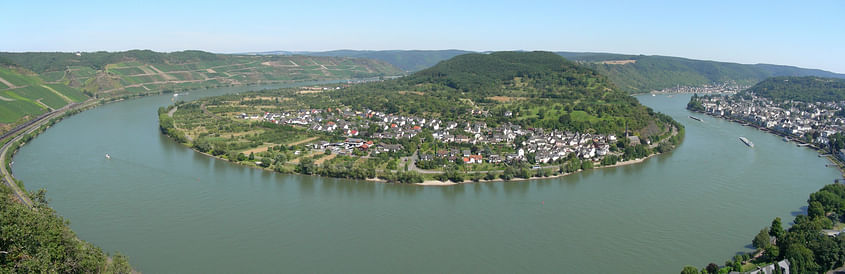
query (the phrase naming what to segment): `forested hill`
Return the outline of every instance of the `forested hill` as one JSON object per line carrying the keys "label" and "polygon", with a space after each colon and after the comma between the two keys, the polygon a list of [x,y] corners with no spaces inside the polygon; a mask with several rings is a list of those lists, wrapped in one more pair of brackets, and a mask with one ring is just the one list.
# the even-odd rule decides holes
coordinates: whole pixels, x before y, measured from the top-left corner
{"label": "forested hill", "polygon": [[678,86],[697,86],[714,83],[734,82],[738,84],[751,85],[771,77],[780,76],[809,76],[845,78],[845,75],[822,70],[801,68],[790,66],[763,64],[744,64],[697,60],[674,57],[660,56],[628,55],[601,53],[585,53],[557,52],[564,57],[578,62],[596,70],[608,77],[622,90],[631,93],[648,92]]}
{"label": "forested hill", "polygon": [[[345,105],[361,109],[367,108],[395,113],[402,113],[457,120],[485,120],[488,124],[515,123],[525,126],[580,131],[623,134],[626,124],[640,133],[648,136],[658,133],[660,125],[664,125],[651,110],[639,104],[636,99],[623,92],[617,90],[611,82],[593,70],[569,61],[554,53],[548,52],[496,52],[489,54],[465,54],[439,63],[433,67],[399,79],[351,87],[351,91],[332,92],[328,94]],[[663,122],[671,122],[670,118]]]}
{"label": "forested hill", "polygon": [[834,102],[845,101],[845,79],[813,77],[774,77],[765,80],[742,92],[745,93],[750,93],[776,101],[791,100],[806,102]]}
{"label": "forested hill", "polygon": [[[605,75],[621,90],[630,93],[639,93],[679,86],[698,86],[715,83],[733,82],[744,85],[752,85],[769,77],[782,76],[809,76],[845,78],[845,75],[822,70],[801,68],[792,66],[761,64],[744,64],[698,60],[675,57],[583,52],[555,52],[565,58],[580,63]],[[258,53],[259,54],[279,54],[283,55],[298,54],[317,56],[336,56],[374,59],[389,63],[405,71],[417,71],[431,67],[439,62],[460,55],[474,52],[458,50],[387,50],[381,51],[337,50],[324,52],[286,52],[282,51]]]}
{"label": "forested hill", "polygon": [[378,60],[389,63],[405,71],[413,72],[428,68],[441,61],[460,55],[473,52],[460,50],[393,50],[371,51],[341,50],[336,51],[318,52],[306,52],[305,55],[316,56],[350,57],[359,58],[364,58]]}

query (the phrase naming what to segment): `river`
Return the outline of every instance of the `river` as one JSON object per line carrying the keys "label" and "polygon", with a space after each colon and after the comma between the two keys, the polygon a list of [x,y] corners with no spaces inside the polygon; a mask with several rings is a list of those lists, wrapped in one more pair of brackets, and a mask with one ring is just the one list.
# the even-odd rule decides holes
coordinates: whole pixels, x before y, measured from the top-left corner
{"label": "river", "polygon": [[[128,256],[135,269],[150,273],[337,272],[552,272],[585,273],[678,273],[685,264],[701,267],[712,261],[721,264],[739,251],[745,251],[756,233],[778,215],[788,222],[805,206],[808,195],[840,176],[836,169],[824,167],[827,162],[812,151],[751,128],[701,115],[703,122],[692,121],[684,108],[690,95],[637,97],[643,104],[670,115],[686,126],[686,139],[678,149],[635,165],[589,171],[561,178],[529,181],[468,184],[445,187],[421,187],[277,174],[235,165],[201,155],[159,134],[156,109],[171,103],[171,95],[161,95],[105,105],[65,119],[23,147],[14,159],[13,173],[31,190],[46,188],[52,207],[69,220],[78,236],[111,252],[120,251]],[[186,100],[256,88],[240,87],[195,91],[179,97]],[[737,139],[742,135],[755,142],[756,148],[748,148]]]}

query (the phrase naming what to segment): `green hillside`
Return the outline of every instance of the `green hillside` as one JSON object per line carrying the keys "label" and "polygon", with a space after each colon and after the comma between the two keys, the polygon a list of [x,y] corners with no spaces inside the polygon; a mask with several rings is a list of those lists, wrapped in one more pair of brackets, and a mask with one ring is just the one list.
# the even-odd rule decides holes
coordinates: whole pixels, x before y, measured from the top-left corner
{"label": "green hillside", "polygon": [[[483,120],[491,124],[514,122],[527,127],[533,127],[623,134],[626,124],[632,129],[641,130],[643,135],[650,135],[659,131],[655,128],[672,120],[661,116],[662,121],[657,121],[658,115],[638,103],[636,99],[619,90],[605,77],[591,69],[567,60],[556,54],[548,52],[496,52],[489,54],[466,54],[441,62],[433,67],[399,79],[352,87],[352,92],[337,92],[325,94],[345,105],[363,108],[449,119],[466,119],[474,111],[488,111],[489,115],[473,118]],[[513,118],[504,114],[512,112]]]}
{"label": "green hillside", "polygon": [[697,86],[714,83],[734,82],[743,85],[752,85],[769,77],[782,76],[811,76],[845,78],[845,75],[821,70],[809,69],[787,66],[760,64],[753,65],[688,59],[675,57],[613,54],[597,53],[574,53],[560,52],[561,55],[596,70],[610,78],[620,89],[630,93],[648,92],[678,86]]}
{"label": "green hillside", "polygon": [[372,51],[340,50],[335,51],[319,52],[311,52],[305,53],[306,55],[321,56],[350,57],[371,59],[383,61],[391,64],[405,71],[417,71],[431,67],[441,61],[460,55],[473,52],[460,50],[394,50]]}
{"label": "green hillside", "polygon": [[153,93],[236,85],[282,83],[297,81],[341,80],[403,74],[401,70],[387,63],[368,59],[339,57],[289,56],[257,56],[216,54],[199,51],[188,51],[169,53],[162,53],[145,50],[134,50],[123,52],[61,53],[56,52],[34,53],[0,53],[0,123],[5,128],[72,102],[80,102],[92,97],[110,97],[146,93]]}
{"label": "green hillside", "polygon": [[[752,85],[769,77],[782,76],[812,76],[838,78],[845,78],[845,75],[821,70],[801,68],[790,66],[763,64],[744,64],[698,60],[675,57],[583,52],[555,52],[565,58],[580,63],[593,69],[608,77],[618,88],[629,93],[639,93],[679,86],[698,86],[715,83],[732,82],[743,85]],[[323,52],[308,52],[303,54],[321,56],[337,56],[375,59],[389,63],[406,71],[416,71],[431,67],[439,62],[455,56],[473,52],[457,50],[399,50],[377,51],[339,50]],[[290,52],[267,52],[261,54],[293,54]]]}
{"label": "green hillside", "polygon": [[18,66],[35,72],[50,82],[63,84],[82,90],[90,96],[102,93],[130,93],[137,92],[170,91],[232,85],[300,81],[348,79],[402,74],[400,70],[387,63],[372,60],[355,58],[298,56],[257,56],[216,54],[199,51],[188,51],[169,53],[162,53],[145,50],[133,50],[124,52],[62,53],[0,53],[0,62],[8,66]]}
{"label": "green hillside", "polygon": [[792,100],[806,102],[834,102],[845,101],[845,79],[813,77],[774,77],[765,80],[742,92],[745,93],[752,93],[758,96],[771,99],[775,101]]}
{"label": "green hillside", "polygon": [[24,69],[14,68],[0,67],[0,83],[9,83],[0,87],[0,123],[7,124],[11,124],[23,121],[53,109],[58,109],[70,103],[83,101],[88,98],[78,90],[61,84],[48,84],[37,75]]}

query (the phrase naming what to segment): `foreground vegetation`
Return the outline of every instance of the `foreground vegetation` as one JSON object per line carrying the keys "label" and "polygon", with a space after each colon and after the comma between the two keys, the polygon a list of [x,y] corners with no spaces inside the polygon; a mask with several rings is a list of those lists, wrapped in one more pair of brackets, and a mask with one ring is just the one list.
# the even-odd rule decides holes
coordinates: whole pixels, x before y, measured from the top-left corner
{"label": "foreground vegetation", "polygon": [[[110,256],[95,246],[77,238],[69,227],[69,222],[58,215],[47,203],[46,193],[43,189],[32,193],[23,192],[24,197],[30,202],[20,201],[12,189],[4,183],[0,185],[0,273],[129,273],[131,269],[126,256],[119,253]],[[20,147],[51,126],[68,116],[81,112],[83,108],[78,107],[45,121],[32,132],[21,136],[19,140],[10,143],[4,161],[8,165],[1,167],[8,172],[13,155]],[[23,182],[14,179],[13,185],[24,190]],[[93,107],[93,103],[82,107]],[[10,138],[6,142],[14,140]]]}
{"label": "foreground vegetation", "polygon": [[34,203],[34,210],[25,205],[14,201],[13,194],[4,184],[0,189],[0,254],[0,272],[7,273],[129,273],[131,269],[128,263],[127,257],[118,253],[109,258],[108,254],[92,244],[79,240],[69,227],[69,222],[56,214],[47,204],[46,195],[44,189],[34,193],[30,197]]}
{"label": "foreground vegetation", "polygon": [[[740,254],[725,262],[724,266],[718,266],[714,262],[702,269],[702,273],[727,273],[731,271],[752,271],[758,266],[765,266],[784,259],[789,261],[791,273],[822,273],[843,266],[845,262],[845,234],[837,233],[845,227],[842,223],[845,219],[845,184],[830,184],[809,196],[807,214],[795,216],[794,223],[788,230],[784,230],[782,221],[779,217],[774,219],[770,226],[764,228],[755,236],[751,242],[756,251],[750,254]],[[684,271],[697,271],[695,267],[687,266]]]}

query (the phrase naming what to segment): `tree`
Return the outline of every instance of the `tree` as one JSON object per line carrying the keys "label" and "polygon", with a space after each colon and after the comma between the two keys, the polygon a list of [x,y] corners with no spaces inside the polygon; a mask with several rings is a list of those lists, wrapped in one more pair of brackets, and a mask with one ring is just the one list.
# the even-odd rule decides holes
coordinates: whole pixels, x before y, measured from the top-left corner
{"label": "tree", "polygon": [[510,180],[514,177],[515,171],[512,166],[507,166],[504,170],[502,174],[500,174],[500,178],[501,178],[506,181]]}
{"label": "tree", "polygon": [[490,181],[490,180],[494,180],[496,177],[496,176],[493,172],[489,172],[489,170],[484,177],[484,179]]}
{"label": "tree", "polygon": [[758,249],[767,249],[770,245],[770,241],[771,239],[768,233],[767,228],[764,228],[756,235],[752,242],[752,246]]}
{"label": "tree", "polygon": [[302,158],[296,168],[296,172],[302,173],[303,174],[310,175],[314,173],[315,165],[314,167],[314,162],[313,158],[307,157]]}
{"label": "tree", "polygon": [[255,160],[255,157],[254,152],[250,152],[248,159],[251,161]]}
{"label": "tree", "polygon": [[816,273],[819,267],[815,262],[813,253],[810,249],[800,244],[796,243],[790,245],[785,252],[784,257],[789,260],[790,264],[791,264],[790,268],[791,272],[798,273]]}
{"label": "tree", "polygon": [[785,232],[782,226],[781,218],[780,217],[776,217],[772,222],[770,227],[769,234],[769,235],[773,237],[777,240],[782,239]]}
{"label": "tree", "polygon": [[705,268],[706,272],[710,274],[717,274],[719,271],[719,267],[717,264],[710,262]]}
{"label": "tree", "polygon": [[687,265],[688,266],[684,266],[683,271],[682,269],[681,274],[699,274],[699,272],[697,268],[693,266]]}
{"label": "tree", "polygon": [[820,202],[816,201],[813,201],[809,203],[808,212],[808,216],[811,218],[823,217],[825,215],[825,211],[823,207]]}
{"label": "tree", "polygon": [[259,167],[260,166],[265,168],[269,167],[272,161],[272,159],[268,158],[262,158],[260,161]]}
{"label": "tree", "polygon": [[584,160],[586,161],[582,161],[581,165],[581,169],[586,170],[592,169],[593,168],[593,164],[592,161],[588,160]]}

